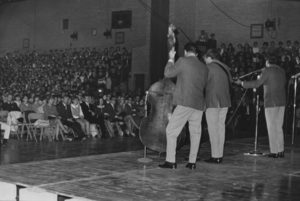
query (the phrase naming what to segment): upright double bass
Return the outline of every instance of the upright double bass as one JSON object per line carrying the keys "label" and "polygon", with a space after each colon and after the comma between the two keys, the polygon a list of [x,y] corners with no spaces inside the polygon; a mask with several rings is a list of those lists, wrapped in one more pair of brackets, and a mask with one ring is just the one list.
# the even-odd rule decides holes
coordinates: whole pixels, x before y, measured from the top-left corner
{"label": "upright double bass", "polygon": [[[149,149],[157,152],[162,153],[166,152],[166,146],[167,142],[166,133],[166,128],[168,124],[169,120],[174,108],[173,105],[173,96],[175,88],[175,84],[168,78],[164,78],[150,86],[147,96],[147,101],[151,104],[151,108],[150,112],[148,116],[143,118],[140,126],[140,130],[139,134],[141,142]],[[175,49],[176,39],[174,31],[176,29],[174,25],[170,24],[168,31],[168,50]],[[184,127],[177,139],[177,149],[180,149],[184,144],[186,136],[186,128]]]}

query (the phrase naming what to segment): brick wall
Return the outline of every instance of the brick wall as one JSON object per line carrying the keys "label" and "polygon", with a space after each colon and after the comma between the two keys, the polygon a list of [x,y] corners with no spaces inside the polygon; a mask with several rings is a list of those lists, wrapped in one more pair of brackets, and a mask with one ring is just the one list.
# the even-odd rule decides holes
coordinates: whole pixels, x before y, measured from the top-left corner
{"label": "brick wall", "polygon": [[[187,0],[183,1],[177,0],[172,0],[171,5],[170,20],[183,29],[192,40],[196,40],[200,34],[200,32],[203,28],[208,34],[215,33],[219,45],[223,42],[227,44],[232,42],[235,47],[239,42],[243,43],[247,42],[252,45],[254,41],[258,41],[261,45],[263,41],[270,41],[272,40],[264,29],[264,38],[260,39],[250,39],[250,28],[244,27],[234,22],[222,13],[212,4],[210,0]],[[213,0],[215,4],[231,17],[239,22],[248,26],[251,24],[264,24],[267,18],[276,18],[280,17],[280,28],[277,33],[277,38],[273,40],[278,42],[282,40],[284,43],[287,39],[294,40],[300,40],[300,2],[288,1],[272,1],[272,10],[271,8],[271,0]],[[180,46],[182,47],[187,40],[181,33],[179,36]]]}
{"label": "brick wall", "polygon": [[[145,45],[147,14],[144,9],[136,0],[57,0],[27,0],[27,1],[2,5],[0,8],[0,50],[6,49],[9,50],[19,49],[23,47],[23,38],[30,38],[30,48],[40,49],[49,48],[61,48],[70,47],[70,43],[73,47],[100,46],[115,46],[115,39],[114,35],[116,31],[125,31],[125,45],[130,48],[138,46]],[[111,27],[111,12],[120,10],[132,10],[132,29],[113,30],[113,35],[111,40],[107,40],[102,34],[106,29]],[[65,31],[62,30],[62,19],[69,19],[69,30]],[[70,35],[73,31],[79,31],[79,40],[74,42],[71,40]],[[96,28],[99,33],[95,36],[91,36],[91,29]]]}
{"label": "brick wall", "polygon": [[[28,0],[22,2],[6,4],[0,6],[0,52],[4,51],[9,52],[13,50],[23,50],[23,38],[30,38],[30,49],[36,49],[37,51],[72,47],[109,47],[114,46],[127,47],[127,49],[133,51],[134,59],[133,73],[141,71],[147,75],[149,71],[149,62],[144,63],[149,60],[149,34],[150,14],[139,4],[137,0]],[[112,39],[107,39],[103,36],[103,32],[111,27],[111,11],[132,10],[132,25],[131,29],[122,29],[112,30]],[[121,31],[125,33],[125,44],[115,45],[115,33]],[[69,19],[69,29],[65,31],[62,30],[62,19]],[[74,31],[78,31],[78,41],[73,41],[69,36]],[[92,36],[91,32],[93,28],[97,29],[97,36]],[[140,54],[140,49],[145,49],[142,56],[134,56]],[[144,0],[144,2],[150,5],[151,0]],[[146,87],[149,79],[146,75]],[[139,66],[144,66],[140,70]]]}
{"label": "brick wall", "polygon": [[[46,49],[76,47],[97,47],[124,46],[133,51],[133,62],[132,73],[146,73],[145,87],[149,85],[149,74],[150,14],[135,0],[29,0],[21,2],[6,4],[0,6],[0,55],[3,55],[3,51],[23,50],[23,38],[30,38],[30,49],[42,50]],[[223,42],[227,44],[231,42],[235,46],[239,43],[247,42],[251,44],[255,41],[271,41],[265,31],[263,39],[250,39],[250,29],[237,24],[225,16],[208,0],[170,0],[170,21],[183,30],[193,42],[196,40],[202,29],[206,30],[209,33],[215,33],[219,45]],[[220,8],[233,18],[246,25],[264,23],[267,18],[280,17],[281,23],[276,40],[300,40],[299,36],[300,30],[300,2],[272,0],[272,9],[270,9],[271,0],[213,0]],[[111,12],[120,10],[132,10],[132,29],[113,30],[112,39],[107,39],[103,36],[103,32],[111,26]],[[115,31],[125,31],[125,43],[122,45],[115,45]],[[181,32],[178,36],[179,46],[179,55],[182,55],[182,47],[188,40]],[[62,30],[62,20],[66,18],[70,20],[69,30],[65,31]],[[71,41],[70,34],[74,31],[78,31],[79,41]],[[91,29],[96,28],[98,32],[96,36],[91,36]],[[152,0],[144,0],[150,6]],[[133,79],[129,85],[133,88]]]}

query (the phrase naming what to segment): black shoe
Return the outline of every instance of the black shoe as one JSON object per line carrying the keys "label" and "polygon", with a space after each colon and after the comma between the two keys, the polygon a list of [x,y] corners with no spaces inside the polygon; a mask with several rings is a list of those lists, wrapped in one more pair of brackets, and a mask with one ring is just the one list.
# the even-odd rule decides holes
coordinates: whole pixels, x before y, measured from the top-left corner
{"label": "black shoe", "polygon": [[267,157],[272,158],[278,158],[278,154],[272,153],[271,153],[267,155]]}
{"label": "black shoe", "polygon": [[196,164],[194,163],[189,163],[184,167],[191,169],[196,169]]}
{"label": "black shoe", "polygon": [[175,163],[166,162],[163,164],[161,164],[157,167],[163,168],[176,169],[177,168],[177,164]]}
{"label": "black shoe", "polygon": [[6,146],[8,141],[7,139],[3,139],[2,146]]}
{"label": "black shoe", "polygon": [[223,158],[222,157],[220,158],[215,158],[211,157],[211,158],[204,160],[204,162],[211,163],[222,163],[223,162]]}
{"label": "black shoe", "polygon": [[279,152],[278,155],[279,158],[284,158],[285,157],[284,150],[283,152]]}

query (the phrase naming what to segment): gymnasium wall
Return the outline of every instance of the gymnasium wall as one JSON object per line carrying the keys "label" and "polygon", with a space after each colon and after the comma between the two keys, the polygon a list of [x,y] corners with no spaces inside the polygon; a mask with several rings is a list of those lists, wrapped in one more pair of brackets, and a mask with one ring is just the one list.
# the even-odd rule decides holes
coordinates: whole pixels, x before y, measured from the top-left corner
{"label": "gymnasium wall", "polygon": [[[292,1],[268,0],[212,0],[219,8],[232,18],[245,26],[240,25],[227,17],[209,0],[187,0],[183,1],[179,0],[171,0],[170,7],[170,20],[183,30],[190,37],[192,41],[196,41],[202,29],[203,30],[207,31],[209,35],[215,32],[219,47],[223,43],[227,44],[231,43],[235,46],[239,43],[245,43],[247,42],[252,45],[254,41],[258,41],[261,46],[263,41],[269,41],[273,40],[277,42],[289,40],[300,40],[300,2]],[[260,39],[250,39],[250,24],[263,24],[268,18],[273,19],[273,18],[280,19],[280,25],[277,31],[277,37],[273,39],[269,37],[268,33],[264,29],[264,36]],[[178,36],[182,54],[182,47],[188,40],[181,32]]]}
{"label": "gymnasium wall", "polygon": [[[52,49],[57,49],[88,47],[97,47],[102,49],[106,47],[124,47],[133,52],[133,62],[132,73],[142,73],[146,74],[146,86],[149,81],[149,54],[150,32],[150,14],[139,4],[137,0],[29,0],[20,2],[4,4],[0,6],[0,47],[1,57],[6,52],[17,50],[22,52],[28,50],[35,50],[40,51]],[[108,39],[102,33],[111,27],[111,15],[112,11],[119,11],[122,10],[132,10],[132,25],[130,29],[118,29],[112,30],[112,37]],[[115,32],[124,32],[124,44],[116,44],[115,37]],[[62,30],[62,23],[63,19],[69,19],[69,30]],[[69,37],[74,31],[78,31],[78,41],[74,41]],[[29,38],[29,48],[23,48],[23,39]],[[92,29],[96,29],[97,33],[94,37],[92,34]],[[151,6],[151,0],[142,0],[146,3]],[[131,85],[133,85],[133,79],[134,75],[132,75],[132,81]]]}

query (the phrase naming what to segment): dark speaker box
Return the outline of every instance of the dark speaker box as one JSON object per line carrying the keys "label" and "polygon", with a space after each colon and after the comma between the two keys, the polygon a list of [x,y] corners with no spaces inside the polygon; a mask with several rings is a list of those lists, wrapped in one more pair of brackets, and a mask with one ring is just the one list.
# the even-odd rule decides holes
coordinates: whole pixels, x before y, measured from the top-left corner
{"label": "dark speaker box", "polygon": [[114,29],[118,29],[131,28],[132,11],[130,10],[127,10],[123,11],[116,11],[112,12],[112,23],[111,28]]}

